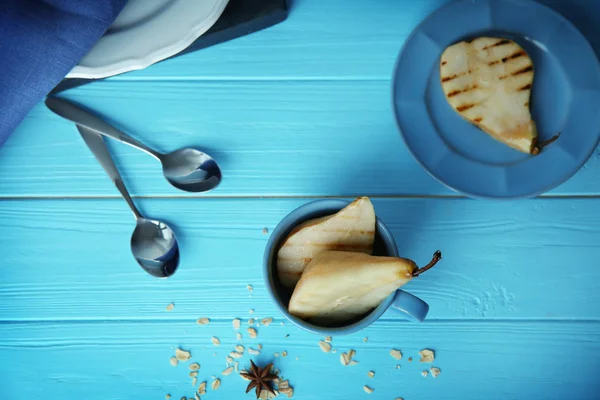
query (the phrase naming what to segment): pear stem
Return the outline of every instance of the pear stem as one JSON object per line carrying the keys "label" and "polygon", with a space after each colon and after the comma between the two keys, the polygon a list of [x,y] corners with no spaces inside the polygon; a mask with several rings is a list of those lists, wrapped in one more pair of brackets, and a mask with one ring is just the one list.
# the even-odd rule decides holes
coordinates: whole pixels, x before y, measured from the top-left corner
{"label": "pear stem", "polygon": [[532,154],[535,155],[539,154],[543,148],[547,146],[557,140],[561,134],[561,132],[560,132],[549,139],[545,141],[537,143],[535,145],[533,148]]}
{"label": "pear stem", "polygon": [[424,272],[430,269],[438,263],[442,258],[442,254],[440,250],[437,250],[434,254],[432,260],[425,266],[414,271],[412,275],[413,277],[417,277]]}

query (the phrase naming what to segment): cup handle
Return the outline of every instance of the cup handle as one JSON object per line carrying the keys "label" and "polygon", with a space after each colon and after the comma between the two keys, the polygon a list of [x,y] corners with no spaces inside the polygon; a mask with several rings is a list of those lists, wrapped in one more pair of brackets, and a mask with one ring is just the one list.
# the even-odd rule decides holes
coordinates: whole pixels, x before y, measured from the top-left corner
{"label": "cup handle", "polygon": [[391,303],[389,309],[393,310],[397,313],[400,313],[405,319],[416,322],[424,322],[429,310],[429,305],[419,298],[409,293],[402,290],[397,290]]}

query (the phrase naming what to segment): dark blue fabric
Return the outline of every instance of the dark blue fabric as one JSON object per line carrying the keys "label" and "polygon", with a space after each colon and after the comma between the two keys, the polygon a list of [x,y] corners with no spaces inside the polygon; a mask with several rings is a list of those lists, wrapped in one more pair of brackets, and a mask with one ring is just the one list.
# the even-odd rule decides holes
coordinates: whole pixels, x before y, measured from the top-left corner
{"label": "dark blue fabric", "polygon": [[112,23],[128,0],[0,0],[0,147],[33,107],[41,101],[67,74],[91,48]]}

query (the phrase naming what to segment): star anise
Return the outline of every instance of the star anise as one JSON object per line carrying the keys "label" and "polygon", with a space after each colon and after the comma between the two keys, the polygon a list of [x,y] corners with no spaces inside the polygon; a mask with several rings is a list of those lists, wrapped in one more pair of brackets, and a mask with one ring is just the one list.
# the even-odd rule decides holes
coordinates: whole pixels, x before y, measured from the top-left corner
{"label": "star anise", "polygon": [[262,368],[257,367],[251,359],[251,372],[241,372],[240,375],[245,378],[251,381],[246,389],[246,393],[250,392],[254,387],[256,391],[256,397],[259,398],[260,394],[264,390],[270,393],[275,397],[275,393],[271,387],[269,383],[277,378],[277,374],[271,374],[270,371],[273,365],[272,363],[268,364],[266,367]]}

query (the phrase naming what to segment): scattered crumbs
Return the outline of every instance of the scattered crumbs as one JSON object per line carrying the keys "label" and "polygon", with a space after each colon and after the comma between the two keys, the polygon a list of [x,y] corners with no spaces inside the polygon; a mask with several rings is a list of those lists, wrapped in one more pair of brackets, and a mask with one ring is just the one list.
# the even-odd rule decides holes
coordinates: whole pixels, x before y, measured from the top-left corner
{"label": "scattered crumbs", "polygon": [[300,358],[300,356],[297,356],[295,360],[298,361]]}
{"label": "scattered crumbs", "polygon": [[280,354],[284,357],[287,357],[288,354],[287,351],[284,351]]}
{"label": "scattered crumbs", "polygon": [[332,352],[333,353],[337,353],[337,349],[333,349]]}
{"label": "scattered crumbs", "polygon": [[186,400],[188,399],[184,396],[179,400]]}
{"label": "scattered crumbs", "polygon": [[349,359],[348,355],[346,353],[342,353],[341,355],[340,353],[340,363],[345,366],[347,366],[348,365],[350,360]]}
{"label": "scattered crumbs", "polygon": [[348,365],[351,366],[357,365],[359,362],[355,360],[350,360]]}
{"label": "scattered crumbs", "polygon": [[363,340],[363,342],[366,342],[364,343],[368,342],[368,337],[365,337]]}
{"label": "scattered crumbs", "polygon": [[262,344],[258,344],[258,346],[257,346],[259,350],[262,350],[263,347]]}
{"label": "scattered crumbs", "polygon": [[399,397],[394,400],[403,400],[405,399]]}
{"label": "scattered crumbs", "polygon": [[235,362],[235,371],[238,372],[239,372],[239,363],[237,362]]}
{"label": "scattered crumbs", "polygon": [[394,367],[397,369],[400,369],[401,367],[402,366],[398,364]]}
{"label": "scattered crumbs", "polygon": [[373,393],[374,389],[369,387],[369,386],[364,385],[363,388],[365,392],[370,394]]}
{"label": "scattered crumbs", "polygon": [[235,346],[235,350],[238,352],[243,353],[245,349],[244,346],[240,345],[236,345],[238,346]]}
{"label": "scattered crumbs", "polygon": [[198,373],[197,371],[193,371],[189,373],[189,376],[192,377],[197,377]]}
{"label": "scattered crumbs", "polygon": [[413,358],[411,357],[409,357],[408,360],[410,362],[412,362]]}
{"label": "scattered crumbs", "polygon": [[252,326],[253,324],[254,326],[255,320],[254,318],[250,318],[248,321],[248,325]]}
{"label": "scattered crumbs", "polygon": [[171,396],[170,394],[166,394],[165,397],[166,400],[170,400]]}
{"label": "scattered crumbs", "polygon": [[322,351],[327,353],[330,352],[332,347],[330,343],[324,341],[320,341],[319,344],[320,347]]}
{"label": "scattered crumbs", "polygon": [[325,342],[330,343],[332,341],[332,337],[331,336],[327,336],[324,340]]}
{"label": "scattered crumbs", "polygon": [[192,386],[193,386],[195,387],[197,383],[197,377],[193,377],[192,382]]}
{"label": "scattered crumbs", "polygon": [[260,351],[259,350],[251,349],[253,348],[248,348],[248,353],[252,355],[259,355],[260,353]]}
{"label": "scattered crumbs", "polygon": [[286,333],[285,338],[288,338],[290,335],[291,334],[287,334]]}
{"label": "scattered crumbs", "polygon": [[226,359],[227,363],[233,363],[234,361],[234,360],[231,356],[227,356]]}
{"label": "scattered crumbs", "polygon": [[249,312],[249,314],[254,314],[254,309],[251,309],[247,312]]}
{"label": "scattered crumbs", "polygon": [[196,371],[200,369],[200,365],[197,363],[193,363],[189,365],[189,369],[193,371]]}
{"label": "scattered crumbs", "polygon": [[434,358],[434,353],[432,350],[428,349],[424,349],[419,352],[419,353],[421,356],[420,362],[424,362],[429,363],[433,362],[435,357]]}
{"label": "scattered crumbs", "polygon": [[220,387],[221,383],[220,379],[216,378],[212,383],[211,386],[213,390],[217,390]]}
{"label": "scattered crumbs", "polygon": [[270,318],[264,318],[260,320],[261,324],[265,326],[269,326],[273,321],[273,318],[269,317]]}
{"label": "scattered crumbs", "polygon": [[277,352],[275,352],[274,355],[275,357],[279,357],[280,354]]}
{"label": "scattered crumbs", "polygon": [[176,366],[178,363],[178,361],[176,357],[171,357],[170,359],[170,363],[172,366]]}
{"label": "scattered crumbs", "polygon": [[248,328],[247,331],[251,339],[252,337],[253,339],[257,337],[257,333],[256,329],[252,328]]}
{"label": "scattered crumbs", "polygon": [[238,332],[237,334],[236,332],[236,339],[239,341],[243,340],[242,339],[242,334]]}
{"label": "scattered crumbs", "polygon": [[201,400],[201,399],[198,394],[199,393],[194,393],[194,399],[197,400]]}
{"label": "scattered crumbs", "polygon": [[373,378],[375,375],[374,371],[370,371],[367,373],[368,377]]}
{"label": "scattered crumbs", "polygon": [[197,324],[201,325],[205,325],[209,324],[210,320],[209,318],[204,317],[197,319]]}
{"label": "scattered crumbs", "polygon": [[247,286],[247,290],[250,292],[253,292],[253,286],[248,284]]}
{"label": "scattered crumbs", "polygon": [[267,229],[266,227],[262,229],[262,234],[268,234],[269,230],[268,232],[268,227]]}
{"label": "scattered crumbs", "polygon": [[171,303],[167,305],[166,308],[167,311],[172,311],[174,309],[174,305],[175,304]]}
{"label": "scattered crumbs", "polygon": [[430,373],[426,370],[425,370],[421,372],[421,375],[424,377],[428,377],[426,376]]}
{"label": "scattered crumbs", "polygon": [[394,358],[397,360],[398,360],[402,359],[402,355],[401,351],[396,349],[392,349],[389,354]]}
{"label": "scattered crumbs", "polygon": [[440,374],[441,370],[439,368],[435,367],[431,367],[430,370],[433,377],[435,378]]}
{"label": "scattered crumbs", "polygon": [[231,351],[229,355],[231,356],[229,357],[232,357],[236,359],[241,358],[243,355],[243,353]]}
{"label": "scattered crumbs", "polygon": [[280,325],[283,326],[285,325],[284,321],[281,321]]}
{"label": "scattered crumbs", "polygon": [[201,383],[200,384],[198,388],[198,392],[201,396],[202,395],[206,394],[206,390],[207,382],[205,381]]}
{"label": "scattered crumbs", "polygon": [[220,341],[218,338],[213,336],[211,339],[213,345],[217,346],[220,345],[221,342]]}
{"label": "scattered crumbs", "polygon": [[241,326],[241,320],[238,318],[236,318],[232,320],[233,327],[235,330],[239,330]]}
{"label": "scattered crumbs", "polygon": [[224,370],[223,369],[222,375],[226,376],[230,375],[233,371],[233,367],[229,367]]}
{"label": "scattered crumbs", "polygon": [[356,354],[355,350],[351,349],[348,353],[349,360],[350,359],[352,359],[355,355]]}
{"label": "scattered crumbs", "polygon": [[191,353],[188,351],[181,350],[180,348],[176,348],[175,351],[175,356],[177,360],[182,361],[186,361],[190,359],[191,357]]}

